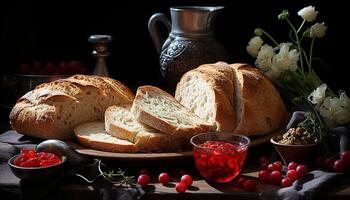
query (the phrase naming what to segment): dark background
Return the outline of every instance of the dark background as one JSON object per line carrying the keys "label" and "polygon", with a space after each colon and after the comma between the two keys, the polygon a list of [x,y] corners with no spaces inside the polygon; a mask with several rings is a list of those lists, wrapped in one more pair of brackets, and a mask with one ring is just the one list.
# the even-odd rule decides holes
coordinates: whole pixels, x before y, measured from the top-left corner
{"label": "dark background", "polygon": [[320,22],[324,21],[328,27],[327,35],[316,43],[314,55],[323,59],[331,70],[327,70],[319,64],[314,66],[324,81],[328,83],[334,90],[343,89],[349,90],[350,81],[347,71],[349,61],[347,48],[349,44],[348,35],[345,29],[348,23],[347,10],[344,1],[271,0],[216,1],[210,0],[199,1],[183,0],[170,1],[160,0],[137,1],[131,0],[126,0],[111,1],[103,0],[91,2],[85,1],[20,1],[12,0],[0,6],[1,32],[1,63],[1,73],[11,73],[23,63],[31,63],[35,61],[59,63],[64,60],[80,60],[92,68],[94,61],[90,55],[91,47],[87,40],[88,36],[94,34],[111,34],[115,40],[110,48],[112,53],[108,65],[113,77],[129,85],[135,85],[148,84],[161,85],[161,78],[159,70],[158,56],[148,32],[147,25],[149,17],[156,12],[162,12],[169,16],[169,7],[177,5],[224,5],[225,9],[218,17],[216,21],[216,37],[225,47],[229,53],[230,62],[247,62],[253,64],[254,60],[247,54],[245,49],[248,41],[253,37],[253,32],[256,27],[265,28],[281,42],[287,40],[287,24],[277,20],[277,15],[284,9],[289,9],[291,13],[291,20],[300,23],[300,19],[296,14],[299,9],[309,5],[314,5],[320,12],[317,18]]}

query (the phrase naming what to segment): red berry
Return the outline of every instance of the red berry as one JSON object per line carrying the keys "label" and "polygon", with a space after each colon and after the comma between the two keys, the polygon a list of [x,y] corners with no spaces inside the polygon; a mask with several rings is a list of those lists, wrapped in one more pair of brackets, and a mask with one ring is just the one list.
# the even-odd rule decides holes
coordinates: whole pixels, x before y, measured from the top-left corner
{"label": "red berry", "polygon": [[142,175],[146,175],[150,176],[151,175],[149,170],[147,169],[143,169],[139,170],[137,174],[138,176]]}
{"label": "red berry", "polygon": [[326,168],[328,170],[332,171],[333,169],[334,164],[337,159],[333,157],[329,157],[325,160],[324,164],[324,168]]}
{"label": "red berry", "polygon": [[345,151],[340,154],[340,158],[343,162],[345,166],[346,167],[350,167],[350,151]]}
{"label": "red berry", "polygon": [[[270,173],[271,172],[276,170],[274,164],[272,163],[268,165],[267,169]],[[277,169],[277,171],[278,171],[278,170]]]}
{"label": "red berry", "polygon": [[181,182],[184,182],[187,186],[187,187],[192,185],[193,181],[192,177],[189,175],[186,174],[181,177]]}
{"label": "red berry", "polygon": [[276,161],[273,163],[275,170],[280,171],[282,170],[283,165],[280,161]]}
{"label": "red berry", "polygon": [[250,191],[251,192],[256,190],[256,181],[252,180],[246,180],[244,183],[244,188],[246,191]]}
{"label": "red berry", "polygon": [[293,181],[297,180],[298,178],[298,172],[297,174],[296,170],[292,169],[288,171],[287,172],[286,176],[288,177]]}
{"label": "red berry", "polygon": [[298,166],[296,162],[290,162],[288,165],[288,170],[295,170],[297,167]]}
{"label": "red berry", "polygon": [[150,182],[150,177],[148,175],[142,174],[144,175],[140,175],[137,180],[137,183],[142,186],[145,186],[149,184]]}
{"label": "red berry", "polygon": [[307,166],[303,165],[298,165],[296,169],[296,170],[298,177],[303,177],[307,176],[308,172],[308,170]]}
{"label": "red berry", "polygon": [[270,164],[268,163],[260,163],[260,169],[267,169],[268,165]]}
{"label": "red berry", "polygon": [[293,184],[293,180],[291,178],[287,177],[286,177],[282,179],[281,184],[282,187],[288,187],[292,185]]}
{"label": "red berry", "polygon": [[159,182],[163,184],[167,184],[170,180],[170,175],[169,177],[168,173],[161,173],[158,178]]}
{"label": "red berry", "polygon": [[240,177],[237,182],[237,185],[241,187],[245,186],[244,185],[244,182],[248,179],[241,177]]}
{"label": "red berry", "polygon": [[187,186],[186,183],[182,182],[178,182],[180,183],[177,183],[175,188],[178,193],[183,193],[187,190]]}
{"label": "red berry", "polygon": [[272,173],[271,171],[270,177],[270,181],[275,184],[278,184],[279,185],[282,179],[282,175],[280,171],[273,171]]}
{"label": "red berry", "polygon": [[343,171],[345,167],[344,166],[344,162],[342,160],[339,160],[335,161],[335,162],[333,167],[336,172],[342,172]]}
{"label": "red berry", "polygon": [[259,180],[263,182],[268,182],[270,178],[270,172],[267,170],[261,170],[259,173]]}

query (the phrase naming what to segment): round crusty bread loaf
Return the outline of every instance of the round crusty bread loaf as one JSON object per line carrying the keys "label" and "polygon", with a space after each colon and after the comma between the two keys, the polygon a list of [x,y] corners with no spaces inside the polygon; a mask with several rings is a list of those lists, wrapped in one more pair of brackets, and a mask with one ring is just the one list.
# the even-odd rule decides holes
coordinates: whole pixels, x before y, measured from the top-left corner
{"label": "round crusty bread loaf", "polygon": [[287,113],[285,106],[277,90],[271,82],[257,69],[246,64],[235,64],[229,65],[223,62],[219,62],[214,64],[206,64],[199,67],[186,73],[178,83],[175,96],[178,101],[193,112],[203,119],[212,124],[216,124],[217,131],[233,131],[236,133],[246,135],[263,135],[280,128],[285,121]]}
{"label": "round crusty bread loaf", "polygon": [[188,72],[183,76],[177,86],[175,97],[181,104],[188,108],[197,115],[214,126],[217,131],[232,131],[236,124],[236,116],[234,111],[233,100],[234,89],[232,81],[233,73],[232,69],[228,67],[226,63],[222,62],[219,62],[215,64],[206,64]]}
{"label": "round crusty bread loaf", "polygon": [[63,79],[48,83],[41,84],[31,91],[26,94],[17,101],[10,114],[10,122],[13,129],[20,133],[31,136],[44,139],[65,139],[74,137],[73,128],[79,124],[92,121],[103,119],[105,110],[111,105],[130,104],[132,103],[134,96],[130,90],[125,86],[117,81],[109,78],[94,76],[76,75],[65,79]]}

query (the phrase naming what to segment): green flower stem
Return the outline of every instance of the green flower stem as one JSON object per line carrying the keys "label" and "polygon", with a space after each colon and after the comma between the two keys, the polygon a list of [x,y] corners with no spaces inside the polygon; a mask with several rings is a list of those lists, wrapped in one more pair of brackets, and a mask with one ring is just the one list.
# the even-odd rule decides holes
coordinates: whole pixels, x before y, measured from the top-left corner
{"label": "green flower stem", "polygon": [[305,21],[304,19],[297,31],[298,34],[304,25],[305,23]]}
{"label": "green flower stem", "polygon": [[294,32],[296,39],[296,41],[298,48],[300,60],[300,65],[303,72],[304,72],[303,59],[301,49],[299,38],[298,33],[294,26],[287,17],[286,19],[287,23],[289,24]]}
{"label": "green flower stem", "polygon": [[312,68],[311,67],[312,63],[312,59],[313,49],[315,37],[313,37],[311,41],[310,49],[309,58],[309,72],[310,72]]}
{"label": "green flower stem", "polygon": [[303,51],[303,55],[305,59],[306,63],[308,65],[309,71],[308,69],[309,73],[311,69],[311,65],[308,59],[308,57],[305,51]]}
{"label": "green flower stem", "polygon": [[278,43],[277,43],[275,39],[269,34],[264,30],[260,28],[261,32],[264,34],[277,46],[280,44]]}

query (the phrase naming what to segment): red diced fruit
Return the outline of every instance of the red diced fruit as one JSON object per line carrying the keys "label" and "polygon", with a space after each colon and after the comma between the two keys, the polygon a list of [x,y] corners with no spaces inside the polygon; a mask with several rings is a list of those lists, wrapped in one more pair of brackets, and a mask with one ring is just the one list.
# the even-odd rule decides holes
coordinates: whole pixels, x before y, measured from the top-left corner
{"label": "red diced fruit", "polygon": [[244,182],[244,186],[243,186],[246,191],[248,191],[252,192],[256,190],[256,181],[252,180],[247,180]]}
{"label": "red diced fruit", "polygon": [[296,162],[290,162],[288,165],[288,170],[296,170],[296,169],[298,165]]}
{"label": "red diced fruit", "polygon": [[186,174],[181,177],[181,182],[184,182],[187,186],[187,187],[192,185],[193,181],[192,177],[189,175]]}
{"label": "red diced fruit", "polygon": [[296,170],[292,169],[288,171],[287,172],[286,176],[288,177],[293,181],[297,180],[298,178],[298,174]]}
{"label": "red diced fruit", "polygon": [[273,171],[272,173],[271,171],[270,177],[270,181],[275,184],[278,184],[279,185],[282,179],[282,175],[280,171]]}
{"label": "red diced fruit", "polygon": [[339,160],[335,161],[335,162],[333,167],[336,172],[342,172],[343,171],[345,167],[344,166],[344,162],[342,160]]}
{"label": "red diced fruit", "polygon": [[296,170],[298,177],[303,177],[307,176],[308,172],[308,170],[307,166],[303,165],[298,165],[296,169]]}
{"label": "red diced fruit", "polygon": [[137,180],[137,183],[142,186],[147,186],[150,182],[150,177],[147,175],[146,175],[142,174],[144,175],[140,175]]}
{"label": "red diced fruit", "polygon": [[340,158],[345,166],[346,167],[350,167],[350,151],[345,151],[340,154]]}
{"label": "red diced fruit", "polygon": [[244,182],[248,179],[241,177],[237,180],[237,185],[241,187],[245,186],[244,185]]}
{"label": "red diced fruit", "polygon": [[43,152],[38,152],[38,153],[33,149],[21,149],[21,153],[13,162],[14,165],[22,167],[47,167],[61,163],[61,159],[57,156],[55,154]]}
{"label": "red diced fruit", "polygon": [[175,188],[178,193],[183,193],[187,190],[187,186],[186,183],[182,182],[180,182],[176,184]]}
{"label": "red diced fruit", "polygon": [[293,180],[288,177],[286,177],[282,179],[281,184],[282,187],[288,187],[292,185],[293,184]]}
{"label": "red diced fruit", "polygon": [[259,180],[263,182],[268,182],[270,178],[270,172],[267,170],[262,170],[260,171],[258,177],[259,175]]}
{"label": "red diced fruit", "polygon": [[170,177],[168,173],[161,173],[158,178],[159,182],[163,184],[166,184],[170,181]]}

